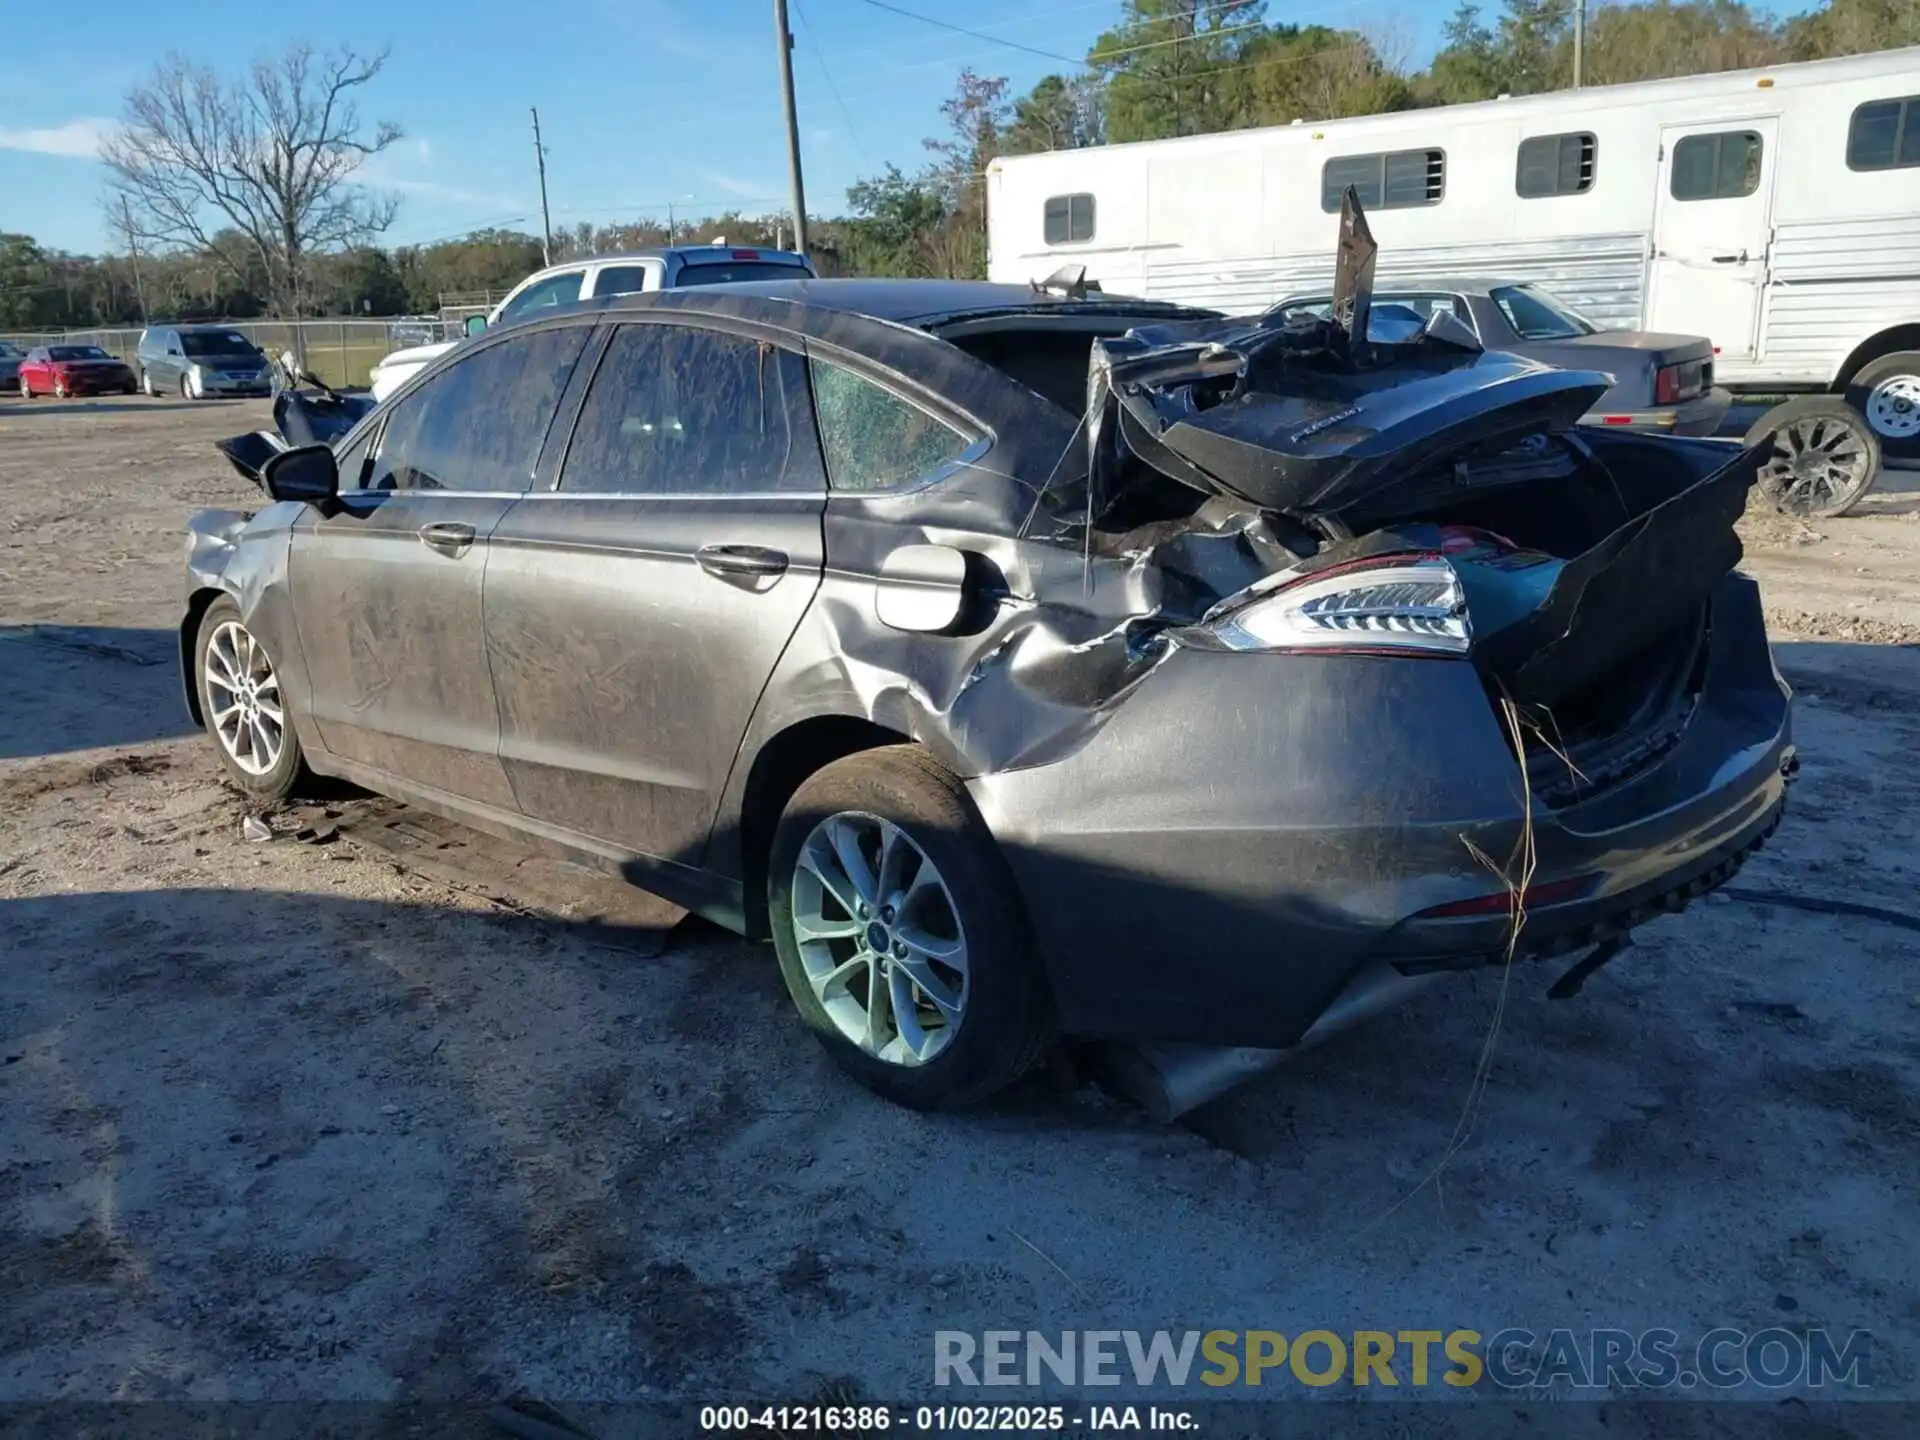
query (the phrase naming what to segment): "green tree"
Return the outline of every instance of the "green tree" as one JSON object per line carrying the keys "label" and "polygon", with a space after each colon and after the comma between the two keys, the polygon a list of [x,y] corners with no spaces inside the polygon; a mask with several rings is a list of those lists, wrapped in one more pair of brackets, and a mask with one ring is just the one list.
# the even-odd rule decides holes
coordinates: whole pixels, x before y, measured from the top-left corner
{"label": "green tree", "polygon": [[1089,53],[1088,63],[1105,82],[1108,139],[1120,142],[1204,133],[1235,126],[1238,91],[1229,77],[1254,37],[1263,30],[1264,0],[1125,0],[1122,22],[1101,36]]}
{"label": "green tree", "polygon": [[1081,148],[1102,144],[1105,139],[1105,89],[1097,76],[1083,75],[1067,79],[1055,74],[1042,78],[1026,96],[1017,100],[1003,138],[1003,153],[1018,154]]}

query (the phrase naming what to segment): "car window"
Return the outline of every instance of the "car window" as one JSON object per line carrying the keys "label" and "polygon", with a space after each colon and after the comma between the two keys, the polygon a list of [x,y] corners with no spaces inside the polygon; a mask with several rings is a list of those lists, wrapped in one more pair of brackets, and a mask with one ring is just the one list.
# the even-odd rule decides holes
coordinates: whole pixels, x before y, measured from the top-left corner
{"label": "car window", "polygon": [[562,470],[561,490],[581,493],[712,495],[818,490],[817,462],[809,467],[794,442],[788,384],[798,384],[796,357],[768,343],[726,333],[667,324],[630,324],[617,327],[587,393]]}
{"label": "car window", "polygon": [[740,282],[753,282],[775,280],[804,280],[812,277],[805,268],[797,264],[761,261],[727,261],[685,264],[675,276],[675,287],[699,286]]}
{"label": "car window", "polygon": [[638,293],[646,289],[647,267],[637,266],[609,266],[599,270],[594,283],[594,295],[599,296]]}
{"label": "car window", "polygon": [[197,358],[226,357],[251,359],[259,356],[260,352],[245,336],[237,332],[190,332],[182,336],[182,347],[186,355]]}
{"label": "car window", "polygon": [[346,448],[337,452],[337,465],[340,491],[349,491],[361,488],[373,436],[378,427],[370,426],[362,435]]}
{"label": "car window", "polygon": [[85,345],[51,346],[47,352],[50,359],[63,362],[71,362],[108,359],[112,358],[105,350],[97,346]]}
{"label": "car window", "polygon": [[553,276],[531,285],[504,306],[499,317],[501,322],[521,317],[538,310],[554,308],[576,302],[580,297],[584,272],[576,271]]}
{"label": "car window", "polygon": [[970,443],[964,435],[911,402],[838,365],[816,359],[810,365],[820,433],[831,486],[836,491],[868,492],[888,489],[922,479],[959,457]]}
{"label": "car window", "polygon": [[588,326],[572,325],[512,337],[460,359],[397,402],[387,421],[367,488],[519,493],[526,490],[553,414],[589,334]]}
{"label": "car window", "polygon": [[1538,341],[1573,338],[1597,332],[1597,327],[1544,292],[1527,285],[1494,288],[1489,293],[1521,340]]}

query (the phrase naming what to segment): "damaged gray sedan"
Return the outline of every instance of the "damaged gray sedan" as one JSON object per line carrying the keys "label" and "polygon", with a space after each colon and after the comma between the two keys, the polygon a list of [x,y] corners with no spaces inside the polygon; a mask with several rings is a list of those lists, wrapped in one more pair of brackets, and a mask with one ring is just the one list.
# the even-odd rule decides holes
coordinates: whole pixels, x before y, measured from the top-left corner
{"label": "damaged gray sedan", "polygon": [[223,447],[276,503],[192,519],[181,650],[189,701],[235,783],[267,802],[324,773],[598,864],[746,935],[771,939],[793,1003],[839,1064],[879,1093],[915,1107],[973,1103],[1018,1078],[1062,1035],[1128,1042],[1164,1056],[1285,1051],[1453,970],[1557,953],[1576,961],[1564,989],[1611,955],[1635,925],[1722,882],[1778,823],[1793,762],[1788,704],[1735,533],[1759,457],[1697,442],[1577,428],[1608,379],[1487,352],[1442,318],[1399,344],[1366,343],[1371,241],[1350,204],[1333,318],[1284,326],[1081,292],[937,281],[796,281],[617,297],[488,334],[368,413],[320,396],[296,436],[239,438]]}

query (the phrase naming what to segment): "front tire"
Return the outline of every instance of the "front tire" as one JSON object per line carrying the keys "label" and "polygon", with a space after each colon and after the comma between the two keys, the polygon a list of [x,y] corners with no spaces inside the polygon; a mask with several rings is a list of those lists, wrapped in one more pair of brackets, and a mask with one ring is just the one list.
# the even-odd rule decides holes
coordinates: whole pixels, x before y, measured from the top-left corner
{"label": "front tire", "polygon": [[204,722],[230,781],[257,803],[272,805],[287,799],[310,778],[274,664],[264,645],[246,627],[237,603],[223,596],[207,608],[196,634],[195,677]]}
{"label": "front tire", "polygon": [[945,1110],[975,1104],[1016,1081],[1042,1059],[1053,1039],[1051,1007],[1012,874],[960,781],[917,746],[897,745],[862,752],[827,765],[801,785],[778,822],[768,868],[769,917],[782,975],[795,1006],[838,1065],[876,1094],[914,1109]]}
{"label": "front tire", "polygon": [[156,398],[157,394],[150,373],[143,368],[140,374],[140,387],[143,394],[150,398]]}
{"label": "front tire", "polygon": [[34,398],[29,382],[23,373],[18,380],[18,389],[20,397],[23,401]]}
{"label": "front tire", "polygon": [[1834,518],[1844,515],[1874,483],[1882,461],[1879,441],[1859,411],[1835,396],[1807,396],[1790,400],[1764,415],[1746,434],[1747,446],[1769,440],[1769,450],[1762,462],[1756,487],[1780,512],[1803,517]]}

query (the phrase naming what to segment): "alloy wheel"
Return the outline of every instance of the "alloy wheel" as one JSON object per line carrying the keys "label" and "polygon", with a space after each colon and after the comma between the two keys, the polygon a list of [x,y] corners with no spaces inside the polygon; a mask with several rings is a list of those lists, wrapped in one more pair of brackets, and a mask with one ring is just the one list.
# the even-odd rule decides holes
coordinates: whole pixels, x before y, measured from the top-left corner
{"label": "alloy wheel", "polygon": [[1891,440],[1906,440],[1920,436],[1920,375],[1901,374],[1890,376],[1875,386],[1868,396],[1864,409],[1868,421],[1878,435]]}
{"label": "alloy wheel", "polygon": [[281,759],[286,739],[286,722],[278,680],[266,652],[246,628],[234,620],[219,624],[205,650],[205,680],[210,723],[228,757],[247,774],[259,776],[271,772]]}
{"label": "alloy wheel", "polygon": [[1872,461],[1863,439],[1846,421],[1818,414],[1797,419],[1775,431],[1772,449],[1759,471],[1760,484],[1782,510],[1799,514],[1814,514],[1859,488]]}
{"label": "alloy wheel", "polygon": [[822,820],[808,836],[795,863],[791,908],[794,939],[807,980],[826,1015],[845,1038],[882,1061],[908,1067],[926,1064],[949,1046],[964,1019],[969,993],[968,951],[957,905],[933,861],[903,829],[874,815],[845,811]]}

